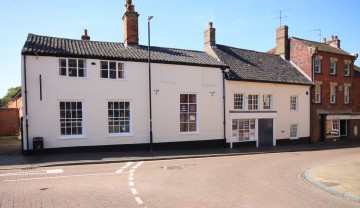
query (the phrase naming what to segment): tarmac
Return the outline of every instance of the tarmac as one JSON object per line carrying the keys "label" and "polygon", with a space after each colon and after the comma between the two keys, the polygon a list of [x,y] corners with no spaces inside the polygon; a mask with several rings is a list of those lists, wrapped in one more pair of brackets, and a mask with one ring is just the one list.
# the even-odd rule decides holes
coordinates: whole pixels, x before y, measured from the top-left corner
{"label": "tarmac", "polygon": [[[14,149],[9,153],[1,150],[11,146],[0,145],[0,170],[23,169],[38,167],[46,167],[72,165],[99,164],[109,163],[160,160],[185,159],[196,158],[230,156],[257,154],[262,154],[286,152],[309,151],[326,150],[346,148],[356,148],[360,147],[360,142],[351,142],[343,141],[341,142],[331,143],[309,144],[286,145],[263,147],[247,147],[230,149],[230,148],[203,149],[183,150],[149,151],[127,152],[100,152],[78,153],[49,154],[34,156],[23,156],[20,152],[14,153]],[[304,178],[311,184],[331,194],[360,203],[360,159],[354,162],[330,164],[314,167],[308,170],[304,174]]]}

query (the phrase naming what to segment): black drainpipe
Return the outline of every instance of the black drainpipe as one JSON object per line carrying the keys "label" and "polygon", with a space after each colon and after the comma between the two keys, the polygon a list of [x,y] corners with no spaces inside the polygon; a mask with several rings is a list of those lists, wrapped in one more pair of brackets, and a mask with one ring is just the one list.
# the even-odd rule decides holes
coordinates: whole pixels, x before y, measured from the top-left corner
{"label": "black drainpipe", "polygon": [[221,68],[223,77],[223,139],[224,147],[225,149],[227,145],[226,140],[226,99],[225,82],[225,70],[226,70],[225,68]]}
{"label": "black drainpipe", "polygon": [[[314,143],[313,132],[313,126],[314,122],[313,118],[312,118],[314,114],[313,109],[312,101],[313,97],[312,98],[312,93],[314,89],[314,85],[311,85],[309,94],[310,98],[309,100],[310,102],[310,134],[310,142],[313,143]],[[311,75],[311,82],[313,83],[315,82],[314,77],[314,62],[315,52],[311,57]]]}
{"label": "black drainpipe", "polygon": [[26,154],[29,154],[29,139],[28,132],[29,134],[28,128],[29,124],[28,123],[28,104],[27,100],[28,102],[27,95],[27,84],[26,67],[26,57],[24,54],[24,85],[25,101],[24,99],[25,103],[25,113],[26,111],[25,118],[25,123],[26,139],[26,145],[27,149]]}

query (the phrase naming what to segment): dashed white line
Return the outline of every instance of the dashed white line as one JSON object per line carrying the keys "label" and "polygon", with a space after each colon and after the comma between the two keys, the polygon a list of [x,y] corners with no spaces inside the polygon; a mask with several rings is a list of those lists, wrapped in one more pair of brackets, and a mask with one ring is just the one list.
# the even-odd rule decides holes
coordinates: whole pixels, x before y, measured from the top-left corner
{"label": "dashed white line", "polygon": [[133,181],[135,179],[133,177],[129,177],[129,181]]}
{"label": "dashed white line", "polygon": [[139,203],[137,204],[141,204],[139,205],[143,204],[143,201],[139,198],[141,197],[135,197],[135,200]]}
{"label": "dashed white line", "polygon": [[131,188],[132,193],[133,195],[137,195],[138,193],[136,189],[135,188]]}
{"label": "dashed white line", "polygon": [[133,187],[134,186],[134,182],[129,182],[129,186]]}
{"label": "dashed white line", "polygon": [[132,169],[128,172],[132,173],[135,172],[135,169]]}

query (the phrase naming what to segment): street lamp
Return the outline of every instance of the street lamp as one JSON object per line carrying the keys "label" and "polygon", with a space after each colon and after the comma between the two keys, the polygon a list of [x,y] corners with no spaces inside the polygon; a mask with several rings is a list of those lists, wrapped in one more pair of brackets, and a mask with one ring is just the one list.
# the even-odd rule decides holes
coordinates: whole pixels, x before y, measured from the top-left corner
{"label": "street lamp", "polygon": [[153,141],[152,124],[152,102],[151,91],[152,93],[151,86],[151,65],[150,48],[150,22],[153,17],[154,16],[148,16],[147,21],[148,19],[148,61],[149,79],[149,97],[150,115],[150,150],[152,153],[153,149]]}

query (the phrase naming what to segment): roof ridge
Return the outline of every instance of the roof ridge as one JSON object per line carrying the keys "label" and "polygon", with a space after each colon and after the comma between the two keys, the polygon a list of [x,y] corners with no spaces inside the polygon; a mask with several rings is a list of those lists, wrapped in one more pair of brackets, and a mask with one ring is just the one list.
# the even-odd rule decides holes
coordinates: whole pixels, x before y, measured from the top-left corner
{"label": "roof ridge", "polygon": [[[42,37],[46,38],[59,39],[71,41],[86,42],[106,43],[113,44],[120,44],[124,45],[124,43],[122,42],[117,42],[101,41],[97,41],[89,40],[91,41],[86,41],[78,39],[66,38],[51,36],[40,35],[32,33],[30,33],[29,32],[28,37],[32,36],[37,37]],[[206,54],[204,51],[197,50],[191,49],[186,49],[170,47],[155,46],[151,46],[151,48],[157,48],[168,49],[179,50],[193,52],[198,52]],[[139,44],[138,46],[143,47],[148,47],[147,45],[143,45]]]}
{"label": "roof ridge", "polygon": [[236,49],[247,51],[252,52],[263,54],[274,56],[281,57],[278,55],[274,54],[270,54],[266,52],[257,51],[249,49],[238,48],[236,47],[225,45],[219,44],[215,44],[217,45],[231,48]]}

